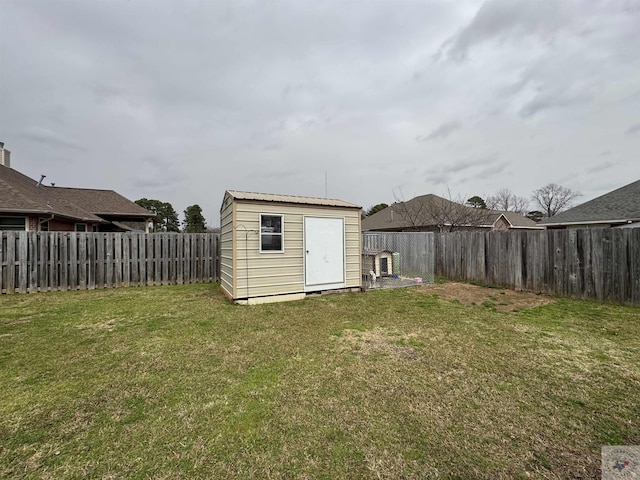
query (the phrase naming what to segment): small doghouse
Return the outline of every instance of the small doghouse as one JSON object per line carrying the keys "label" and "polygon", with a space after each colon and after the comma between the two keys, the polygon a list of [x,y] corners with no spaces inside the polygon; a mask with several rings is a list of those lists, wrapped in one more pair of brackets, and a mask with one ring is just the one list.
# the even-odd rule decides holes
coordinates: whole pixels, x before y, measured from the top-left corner
{"label": "small doghouse", "polygon": [[393,252],[383,249],[365,249],[363,252],[363,274],[366,275],[372,272],[378,277],[390,276],[394,274],[393,259]]}
{"label": "small doghouse", "polygon": [[311,293],[333,290],[361,289],[361,249],[360,206],[340,200],[306,197],[233,191],[226,191],[220,211],[221,241],[221,290],[233,301],[239,303],[260,303],[300,299]]}

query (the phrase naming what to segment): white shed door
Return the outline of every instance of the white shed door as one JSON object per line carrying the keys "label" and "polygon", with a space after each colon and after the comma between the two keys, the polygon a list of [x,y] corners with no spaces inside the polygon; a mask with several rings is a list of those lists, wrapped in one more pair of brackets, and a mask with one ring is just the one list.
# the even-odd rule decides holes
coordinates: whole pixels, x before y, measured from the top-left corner
{"label": "white shed door", "polygon": [[344,218],[314,217],[304,217],[305,265],[305,290],[310,291],[318,289],[340,288],[345,286],[344,223]]}

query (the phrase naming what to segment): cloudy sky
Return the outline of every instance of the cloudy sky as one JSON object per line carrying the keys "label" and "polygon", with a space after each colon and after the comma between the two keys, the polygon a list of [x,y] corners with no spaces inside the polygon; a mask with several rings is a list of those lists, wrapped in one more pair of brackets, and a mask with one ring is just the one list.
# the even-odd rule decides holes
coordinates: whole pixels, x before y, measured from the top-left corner
{"label": "cloudy sky", "polygon": [[6,0],[0,1],[0,139],[12,153],[12,167],[36,179],[42,174],[57,185],[113,189],[134,200],[143,197],[170,201],[179,213],[194,202],[202,206],[208,224],[218,225],[219,207],[225,189],[324,197],[326,174],[328,195],[365,206],[426,193],[487,196],[504,187],[527,198],[535,188],[554,182],[582,192],[584,201],[640,178],[640,1],[555,0],[286,1]]}

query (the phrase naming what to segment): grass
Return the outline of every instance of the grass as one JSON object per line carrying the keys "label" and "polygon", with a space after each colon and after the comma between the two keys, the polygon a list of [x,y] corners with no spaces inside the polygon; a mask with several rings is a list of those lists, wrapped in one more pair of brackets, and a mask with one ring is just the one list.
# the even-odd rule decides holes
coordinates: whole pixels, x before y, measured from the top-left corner
{"label": "grass", "polygon": [[246,307],[229,304],[212,284],[8,296],[0,297],[0,478],[21,478],[573,478],[599,475],[601,444],[640,444],[640,309],[564,299],[548,305],[504,313],[489,305],[466,305],[409,289],[318,297],[296,302]]}

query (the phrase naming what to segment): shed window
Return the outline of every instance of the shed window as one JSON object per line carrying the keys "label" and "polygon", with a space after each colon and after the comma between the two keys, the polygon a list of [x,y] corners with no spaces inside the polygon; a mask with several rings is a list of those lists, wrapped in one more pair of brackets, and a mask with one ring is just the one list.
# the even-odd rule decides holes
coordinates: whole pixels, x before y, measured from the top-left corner
{"label": "shed window", "polygon": [[86,232],[87,230],[87,225],[84,223],[76,223],[75,226],[75,231],[78,232]]}
{"label": "shed window", "polygon": [[0,231],[7,230],[18,230],[22,231],[26,230],[26,226],[25,217],[0,217]]}
{"label": "shed window", "polygon": [[272,215],[260,214],[260,252],[280,252],[284,251],[283,234],[283,215]]}

